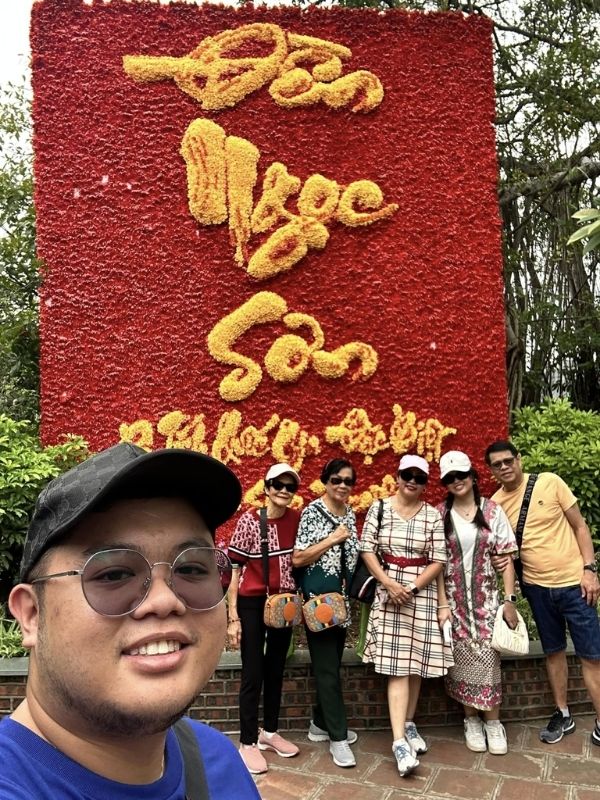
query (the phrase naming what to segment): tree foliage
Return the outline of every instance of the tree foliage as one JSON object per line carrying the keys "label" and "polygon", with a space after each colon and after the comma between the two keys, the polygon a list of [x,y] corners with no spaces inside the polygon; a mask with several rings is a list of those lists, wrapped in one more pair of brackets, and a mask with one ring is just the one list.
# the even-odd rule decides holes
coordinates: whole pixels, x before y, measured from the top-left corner
{"label": "tree foliage", "polygon": [[37,293],[40,265],[35,256],[35,218],[32,195],[33,191],[30,111],[23,86],[8,86],[0,89],[0,158],[2,165],[0,176],[0,413],[6,413],[17,419],[37,421],[39,414],[38,387],[39,382],[38,357],[38,306]]}
{"label": "tree foliage", "polygon": [[63,443],[48,447],[41,447],[35,428],[25,421],[14,421],[4,415],[0,415],[0,584],[2,588],[0,602],[4,599],[16,575],[26,531],[36,497],[48,481],[85,458],[89,454],[85,442],[79,437],[66,437]]}
{"label": "tree foliage", "polygon": [[600,496],[598,490],[600,483],[600,413],[575,409],[568,400],[547,401],[537,408],[525,407],[515,412],[512,439],[523,458],[524,467],[529,471],[537,472],[548,471],[561,475],[568,484],[578,499],[579,505],[597,543],[600,543]]}

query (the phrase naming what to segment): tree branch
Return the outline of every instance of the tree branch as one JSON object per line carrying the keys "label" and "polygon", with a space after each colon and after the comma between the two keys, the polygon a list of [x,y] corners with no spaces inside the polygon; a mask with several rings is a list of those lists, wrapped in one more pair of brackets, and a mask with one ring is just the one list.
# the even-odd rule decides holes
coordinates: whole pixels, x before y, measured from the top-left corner
{"label": "tree branch", "polygon": [[517,198],[537,195],[543,192],[550,193],[566,186],[576,186],[586,181],[600,176],[600,161],[583,160],[581,164],[544,178],[540,178],[510,186],[501,188],[498,193],[500,206],[505,206]]}

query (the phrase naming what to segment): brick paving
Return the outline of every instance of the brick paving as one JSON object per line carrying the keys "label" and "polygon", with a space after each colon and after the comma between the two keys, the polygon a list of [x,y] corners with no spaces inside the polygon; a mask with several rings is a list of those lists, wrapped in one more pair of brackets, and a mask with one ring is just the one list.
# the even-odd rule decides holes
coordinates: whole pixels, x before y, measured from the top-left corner
{"label": "brick paving", "polygon": [[265,753],[270,768],[267,774],[255,777],[262,800],[415,800],[429,798],[443,800],[600,800],[600,748],[590,744],[593,715],[577,716],[577,731],[554,745],[545,745],[538,740],[539,722],[508,723],[509,754],[502,756],[472,753],[464,746],[461,726],[429,727],[422,730],[429,744],[429,752],[420,758],[421,766],[406,779],[399,776],[391,752],[391,735],[389,731],[359,731],[359,740],[353,747],[358,766],[351,769],[340,769],[333,764],[326,743],[312,744],[302,732],[285,733],[301,747],[301,753],[295,758],[283,759],[270,752]]}

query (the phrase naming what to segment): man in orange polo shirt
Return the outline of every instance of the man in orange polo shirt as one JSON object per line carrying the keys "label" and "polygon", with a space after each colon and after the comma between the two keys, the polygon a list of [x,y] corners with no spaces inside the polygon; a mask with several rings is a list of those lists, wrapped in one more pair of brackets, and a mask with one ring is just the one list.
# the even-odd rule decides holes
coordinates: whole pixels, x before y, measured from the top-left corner
{"label": "man in orange polo shirt", "polygon": [[[596,606],[600,593],[593,545],[589,529],[579,510],[576,498],[567,485],[558,475],[548,472],[539,474],[534,485],[524,527],[520,553],[523,568],[522,593],[531,607],[546,658],[548,678],[557,708],[545,728],[540,731],[540,740],[554,744],[575,730],[575,721],[569,711],[567,699],[568,671],[566,655],[566,625],[582,665],[583,678],[596,712],[596,724],[591,736],[593,744],[600,745],[600,628]],[[523,472],[520,455],[511,442],[498,440],[488,447],[485,454],[486,462],[501,487],[491,498],[502,506],[512,526],[516,530],[529,475]],[[502,569],[507,557],[496,557],[493,562],[497,569]]]}

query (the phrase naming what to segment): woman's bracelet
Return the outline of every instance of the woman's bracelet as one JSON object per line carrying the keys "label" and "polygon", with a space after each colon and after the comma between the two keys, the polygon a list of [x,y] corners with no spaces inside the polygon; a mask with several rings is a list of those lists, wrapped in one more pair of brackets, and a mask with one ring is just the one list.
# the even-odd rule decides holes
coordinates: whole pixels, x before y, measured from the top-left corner
{"label": "woman's bracelet", "polygon": [[238,618],[229,618],[228,622],[231,623],[235,622],[239,622],[240,620],[239,616]]}
{"label": "woman's bracelet", "polygon": [[446,609],[450,609],[450,605],[446,605],[441,605],[437,606],[437,610]]}

